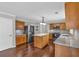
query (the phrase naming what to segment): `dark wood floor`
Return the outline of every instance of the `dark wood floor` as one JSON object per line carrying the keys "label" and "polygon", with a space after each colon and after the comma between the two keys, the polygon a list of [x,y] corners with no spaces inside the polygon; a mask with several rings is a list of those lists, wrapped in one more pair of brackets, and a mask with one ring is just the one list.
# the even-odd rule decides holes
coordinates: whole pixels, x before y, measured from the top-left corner
{"label": "dark wood floor", "polygon": [[24,44],[19,46],[15,48],[8,49],[0,52],[0,57],[53,57],[54,55],[54,50],[53,52],[54,48],[54,47],[52,43],[48,43],[50,44],[48,45],[42,49],[36,48],[32,45],[34,44]]}

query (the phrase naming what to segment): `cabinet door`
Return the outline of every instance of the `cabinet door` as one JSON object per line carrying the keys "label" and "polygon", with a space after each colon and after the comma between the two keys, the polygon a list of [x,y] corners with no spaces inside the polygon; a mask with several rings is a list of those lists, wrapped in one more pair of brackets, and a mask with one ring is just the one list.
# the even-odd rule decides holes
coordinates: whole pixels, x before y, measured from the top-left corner
{"label": "cabinet door", "polygon": [[48,43],[47,42],[46,40],[47,40],[46,36],[43,36],[43,40],[42,38],[43,42],[43,46],[44,46]]}
{"label": "cabinet door", "polygon": [[46,38],[47,45],[49,42],[49,33]]}
{"label": "cabinet door", "polygon": [[16,21],[16,28],[19,29],[24,29],[24,22],[20,21]]}
{"label": "cabinet door", "polygon": [[34,36],[34,46],[40,48],[42,48],[43,43],[42,45],[43,42],[42,37],[36,36]]}
{"label": "cabinet door", "polygon": [[70,2],[68,3],[66,3],[65,6],[65,11],[66,21],[66,25],[67,29],[76,28],[76,25],[77,18],[76,14],[77,16],[76,11],[76,6],[77,8],[76,3]]}
{"label": "cabinet door", "polygon": [[76,2],[76,14],[77,20],[76,21],[77,29],[79,29],[79,2]]}
{"label": "cabinet door", "polygon": [[50,32],[49,37],[49,39],[52,40],[53,38],[53,36]]}
{"label": "cabinet door", "polygon": [[53,24],[50,24],[50,30],[52,30],[54,26]]}
{"label": "cabinet door", "polygon": [[66,28],[65,23],[61,23],[60,25],[60,29],[63,30],[67,29]]}
{"label": "cabinet door", "polygon": [[79,57],[79,48],[71,48],[73,58],[74,57]]}
{"label": "cabinet door", "polygon": [[21,38],[18,36],[16,36],[16,45],[19,45],[21,41]]}
{"label": "cabinet door", "polygon": [[59,45],[55,44],[55,57],[71,57],[72,56],[70,48],[62,45]]}
{"label": "cabinet door", "polygon": [[16,45],[20,45],[24,43],[26,43],[26,36],[24,35],[20,35],[16,36]]}
{"label": "cabinet door", "polygon": [[44,46],[48,44],[49,42],[49,35],[45,35],[44,37],[43,35],[43,44]]}
{"label": "cabinet door", "polygon": [[26,43],[26,35],[25,37],[24,35],[20,37],[21,39],[21,44]]}

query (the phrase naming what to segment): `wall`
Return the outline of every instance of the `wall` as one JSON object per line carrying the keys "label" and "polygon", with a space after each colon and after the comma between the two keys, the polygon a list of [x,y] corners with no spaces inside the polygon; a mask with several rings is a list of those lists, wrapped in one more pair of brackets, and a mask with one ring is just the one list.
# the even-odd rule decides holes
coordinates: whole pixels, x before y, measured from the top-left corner
{"label": "wall", "polygon": [[41,25],[37,24],[34,26],[34,30],[35,34],[39,34],[40,32],[40,26]]}
{"label": "wall", "polygon": [[[10,37],[13,38],[10,41],[8,41],[9,39],[6,39],[7,36],[9,35],[6,36],[5,34],[7,33],[7,31],[9,31],[10,28],[8,28],[8,26],[6,27],[6,29],[5,29],[6,31],[5,32],[1,32],[2,30],[0,32],[2,34],[0,36],[2,35],[2,37],[0,37],[0,51],[10,48],[16,47],[16,43],[15,43],[16,41],[15,41],[15,16],[14,15],[9,15],[7,13],[4,13],[2,14],[2,13],[0,13],[0,19],[5,19],[3,22],[5,21],[5,23],[7,23],[8,24],[8,21],[7,20],[11,20],[12,21],[12,27],[13,28],[12,31],[11,31],[12,33],[9,33]],[[2,29],[5,28],[5,24],[4,23],[2,23],[2,20],[1,23],[3,24],[1,26],[3,26],[3,27],[0,27],[0,28],[2,28]],[[9,42],[11,45],[9,45]],[[4,38],[3,36],[5,36]],[[3,38],[2,40],[1,38]],[[4,40],[5,38],[6,40]],[[2,42],[4,42],[3,44]],[[9,24],[10,25],[10,24]],[[4,35],[3,34],[4,34]],[[11,35],[10,35],[11,34]],[[7,44],[8,43],[8,44]]]}
{"label": "wall", "polygon": [[[35,27],[35,31],[34,29],[35,33],[35,34],[44,33],[48,33],[49,29],[49,25],[48,24],[44,25],[36,24]],[[37,29],[37,27],[38,27],[38,28]]]}

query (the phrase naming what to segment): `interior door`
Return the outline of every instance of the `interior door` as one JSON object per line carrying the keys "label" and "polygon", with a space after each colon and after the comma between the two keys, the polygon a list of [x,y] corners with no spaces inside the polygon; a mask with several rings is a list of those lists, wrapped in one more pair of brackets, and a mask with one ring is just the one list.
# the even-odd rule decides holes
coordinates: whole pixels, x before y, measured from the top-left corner
{"label": "interior door", "polygon": [[11,48],[13,43],[13,28],[12,19],[0,17],[0,51],[6,49]]}

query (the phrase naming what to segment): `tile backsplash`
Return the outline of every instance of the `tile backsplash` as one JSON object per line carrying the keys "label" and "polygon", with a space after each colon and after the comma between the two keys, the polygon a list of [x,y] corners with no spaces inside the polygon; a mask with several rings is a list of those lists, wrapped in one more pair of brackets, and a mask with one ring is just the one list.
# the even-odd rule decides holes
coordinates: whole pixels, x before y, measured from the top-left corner
{"label": "tile backsplash", "polygon": [[70,29],[70,34],[72,34],[73,35],[75,39],[79,40],[79,30],[74,29]]}

